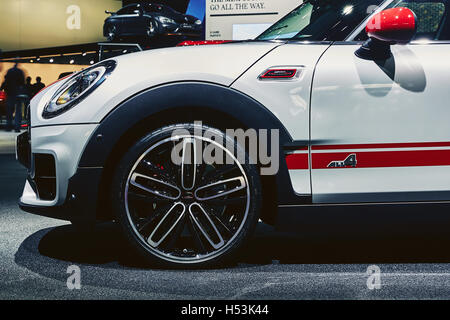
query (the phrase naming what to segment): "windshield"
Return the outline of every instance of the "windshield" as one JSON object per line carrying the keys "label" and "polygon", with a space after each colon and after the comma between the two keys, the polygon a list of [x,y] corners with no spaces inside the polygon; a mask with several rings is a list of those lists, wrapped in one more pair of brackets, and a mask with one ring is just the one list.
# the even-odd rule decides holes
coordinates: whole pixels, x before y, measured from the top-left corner
{"label": "windshield", "polygon": [[323,41],[342,41],[369,15],[376,10],[381,3],[386,0],[309,0],[304,3],[272,26],[255,39],[258,40],[288,40],[292,39],[296,40]]}

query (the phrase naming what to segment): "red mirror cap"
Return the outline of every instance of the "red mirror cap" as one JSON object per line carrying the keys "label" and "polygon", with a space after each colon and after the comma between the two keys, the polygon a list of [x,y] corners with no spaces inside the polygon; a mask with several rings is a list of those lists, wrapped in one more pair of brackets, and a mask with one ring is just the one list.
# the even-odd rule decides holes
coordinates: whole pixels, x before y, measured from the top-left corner
{"label": "red mirror cap", "polygon": [[416,16],[413,11],[405,7],[398,7],[385,10],[382,11],[372,17],[367,24],[366,31],[369,37],[377,39],[381,41],[399,43],[407,43],[413,38],[416,32]]}

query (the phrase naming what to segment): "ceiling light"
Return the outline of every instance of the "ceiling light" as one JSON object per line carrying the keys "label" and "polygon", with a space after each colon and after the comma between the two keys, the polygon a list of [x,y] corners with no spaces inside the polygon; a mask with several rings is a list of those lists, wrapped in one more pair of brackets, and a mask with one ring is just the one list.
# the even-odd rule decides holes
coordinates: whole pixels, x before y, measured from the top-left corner
{"label": "ceiling light", "polygon": [[352,5],[348,5],[346,6],[345,6],[342,12],[343,15],[347,15],[352,13],[353,11],[353,7]]}

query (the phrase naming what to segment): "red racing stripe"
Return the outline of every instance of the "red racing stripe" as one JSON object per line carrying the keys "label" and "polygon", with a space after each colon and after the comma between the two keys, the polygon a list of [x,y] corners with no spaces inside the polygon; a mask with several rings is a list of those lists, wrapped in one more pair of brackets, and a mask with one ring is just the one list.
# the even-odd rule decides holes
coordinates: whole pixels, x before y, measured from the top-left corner
{"label": "red racing stripe", "polygon": [[412,148],[435,147],[450,147],[450,142],[414,142],[412,143],[386,143],[364,144],[356,144],[334,145],[322,145],[312,146],[312,150],[328,150],[349,149],[366,149],[389,148]]}
{"label": "red racing stripe", "polygon": [[[421,150],[419,151],[389,151],[367,152],[352,152],[356,154],[357,162],[356,168],[398,167],[423,166],[450,166],[450,150]],[[326,169],[330,163],[334,161],[343,161],[352,153],[344,152],[339,152],[335,153],[312,153],[312,169]]]}
{"label": "red racing stripe", "polygon": [[310,156],[306,153],[297,154],[299,153],[295,154],[290,154],[286,155],[286,160],[288,169],[291,170],[305,170],[309,169],[309,165],[308,156]]}

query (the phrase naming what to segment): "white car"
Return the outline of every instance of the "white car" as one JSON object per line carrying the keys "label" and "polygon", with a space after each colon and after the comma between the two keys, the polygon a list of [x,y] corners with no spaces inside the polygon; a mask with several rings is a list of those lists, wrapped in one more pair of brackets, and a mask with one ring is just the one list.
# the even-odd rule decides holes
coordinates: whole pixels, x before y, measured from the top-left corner
{"label": "white car", "polygon": [[[17,156],[30,170],[19,205],[23,210],[71,221],[76,224],[113,220],[120,222],[127,239],[149,262],[165,266],[202,267],[220,264],[236,256],[260,219],[270,224],[292,224],[308,207],[316,215],[333,205],[365,208],[376,205],[436,204],[450,200],[450,5],[448,0],[317,0],[306,1],[254,40],[214,45],[170,48],[130,54],[101,62],[48,87],[30,101],[30,131],[18,137]],[[276,132],[279,138],[268,145],[278,164],[276,172],[264,176],[261,169],[268,164],[250,159],[249,145],[227,135],[228,129],[238,129]],[[223,151],[230,161],[223,164],[196,161],[197,146]],[[209,136],[208,131],[231,144],[225,147]],[[178,145],[181,162],[174,161],[173,152]]]}

